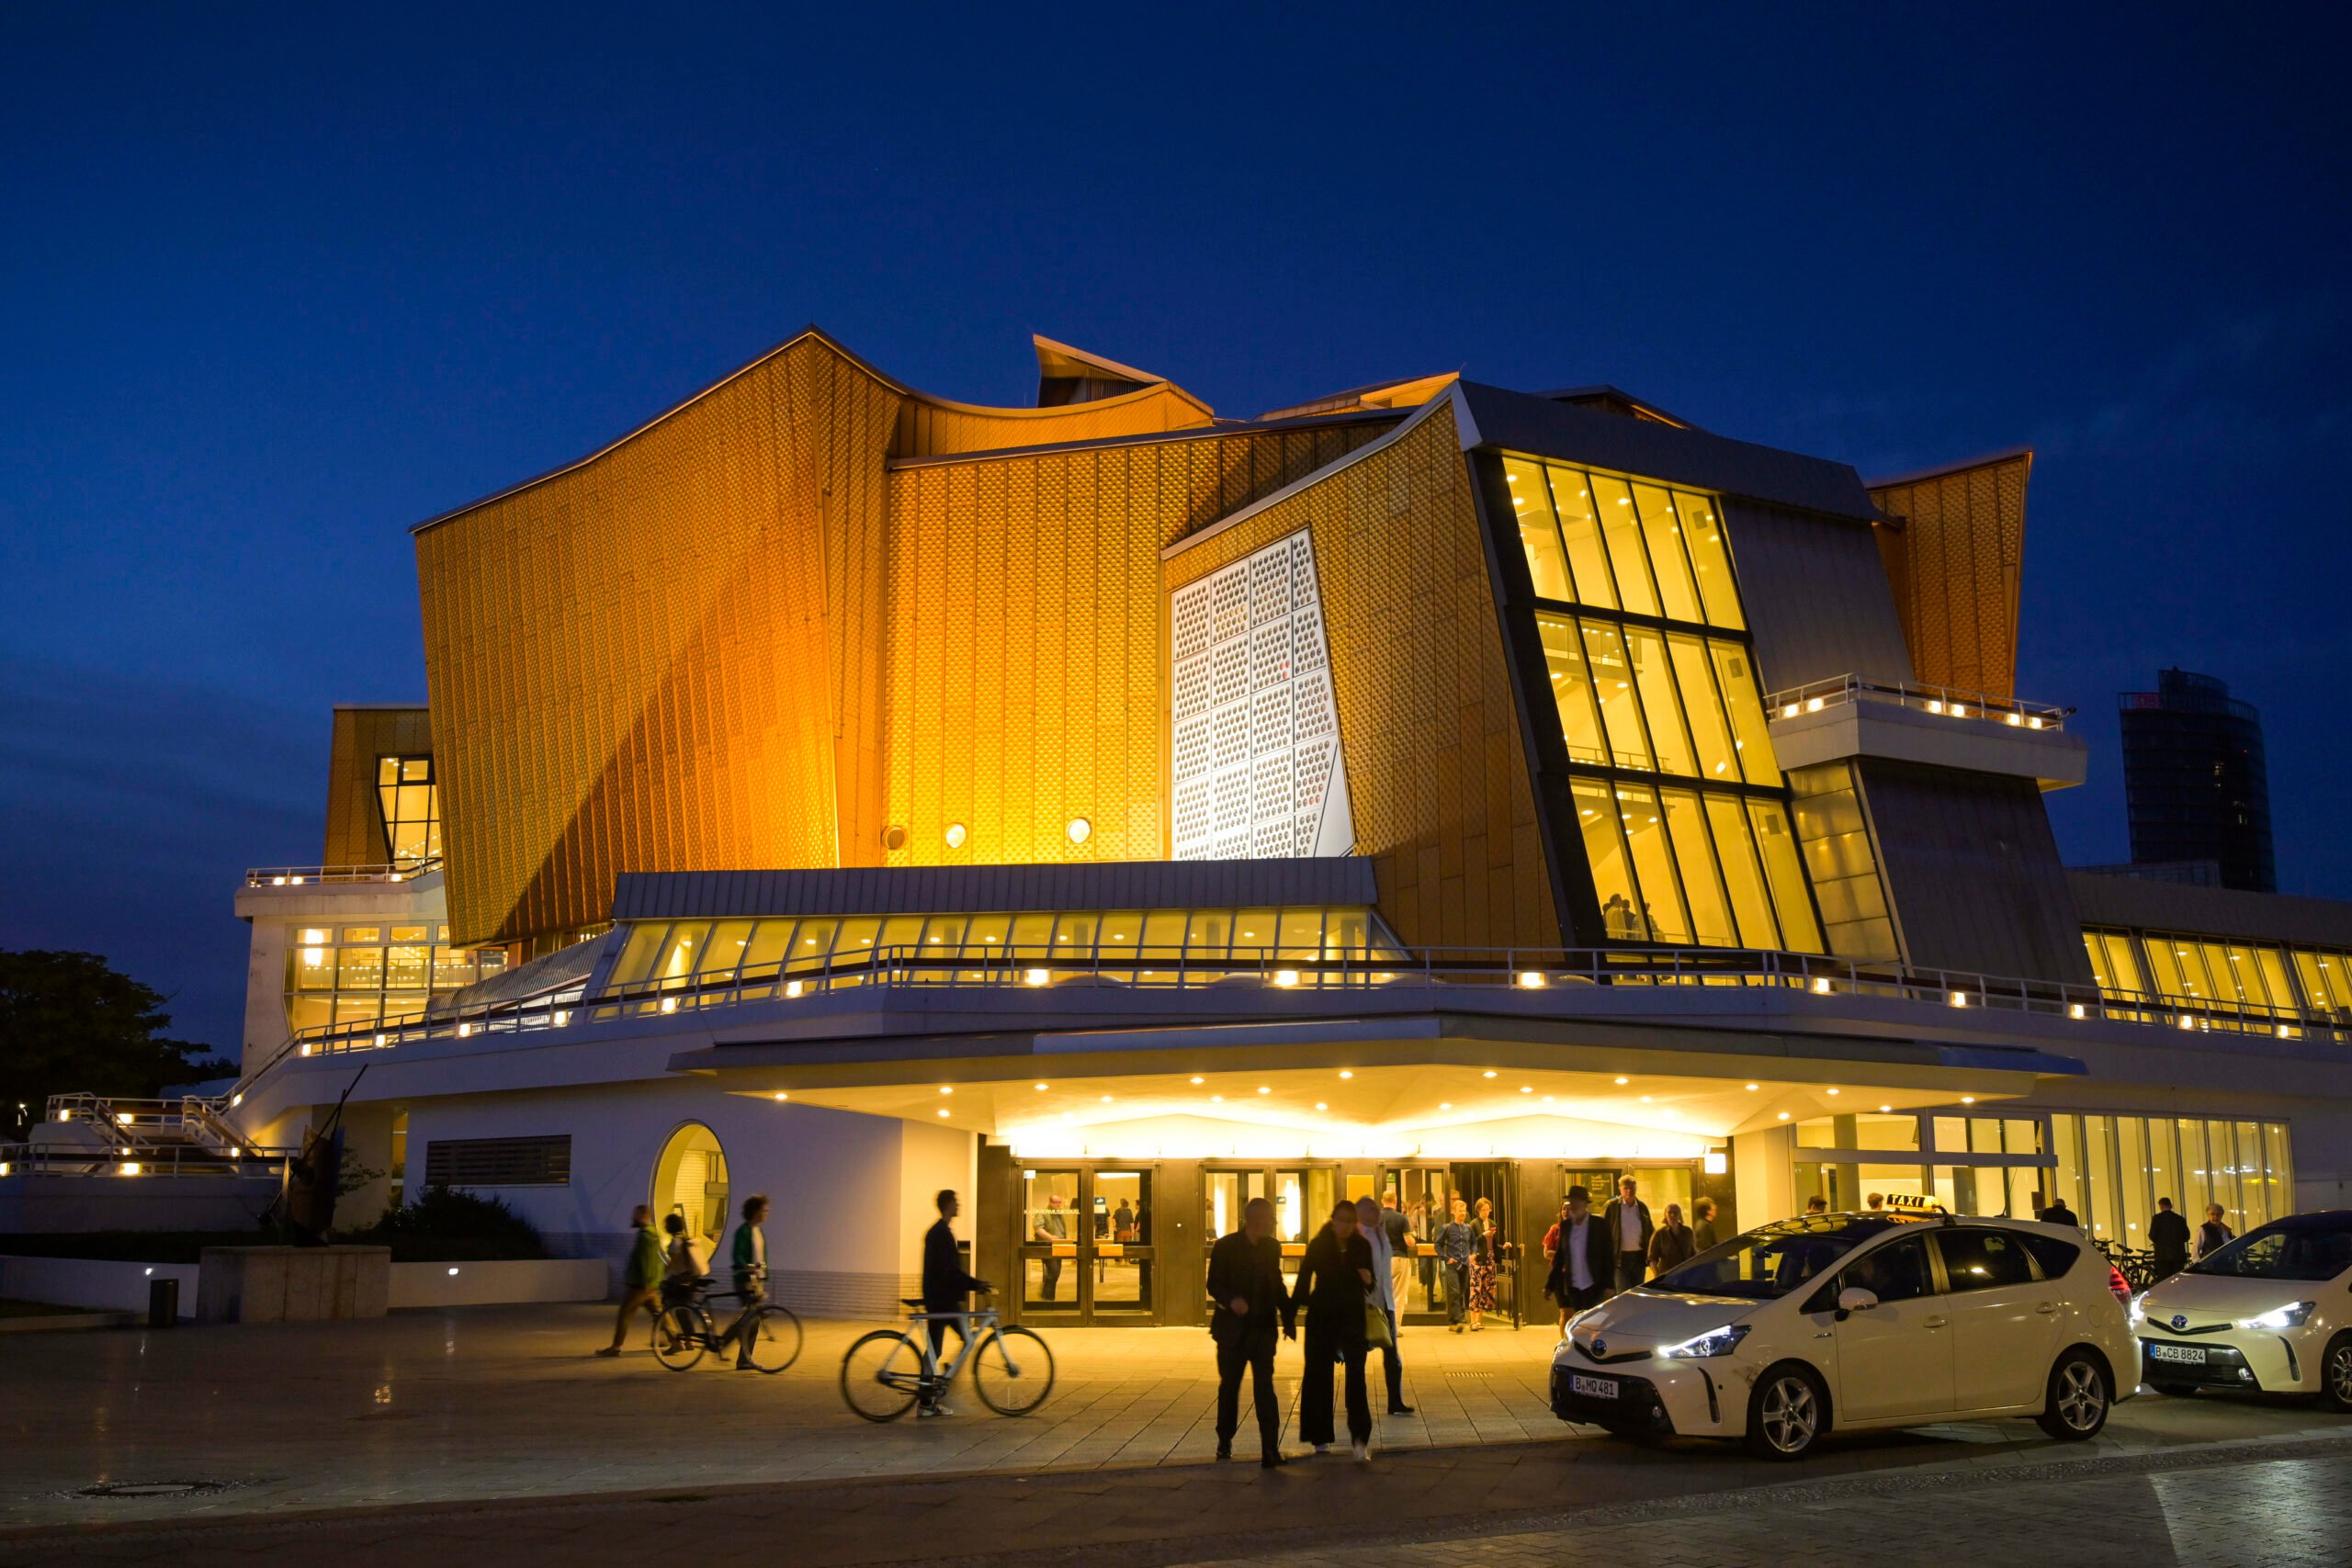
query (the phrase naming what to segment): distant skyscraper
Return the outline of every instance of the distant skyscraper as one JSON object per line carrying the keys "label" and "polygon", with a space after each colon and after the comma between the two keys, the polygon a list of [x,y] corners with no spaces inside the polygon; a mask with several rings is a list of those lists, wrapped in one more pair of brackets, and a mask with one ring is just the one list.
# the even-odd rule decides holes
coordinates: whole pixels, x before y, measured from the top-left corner
{"label": "distant skyscraper", "polygon": [[2132,861],[2135,865],[2214,863],[2222,886],[2265,892],[2277,890],[2264,748],[2258,712],[2251,705],[2232,699],[2222,680],[2175,669],[2160,671],[2158,691],[2122,694],[2120,700],[2125,783]]}

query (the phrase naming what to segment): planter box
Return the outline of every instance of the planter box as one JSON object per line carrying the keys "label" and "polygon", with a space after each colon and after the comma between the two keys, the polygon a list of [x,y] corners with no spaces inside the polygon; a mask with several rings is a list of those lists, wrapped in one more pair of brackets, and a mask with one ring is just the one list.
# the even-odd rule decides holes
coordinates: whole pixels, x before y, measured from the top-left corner
{"label": "planter box", "polygon": [[199,1321],[242,1323],[296,1322],[382,1316],[388,1306],[390,1250],[380,1247],[332,1246],[322,1247],[207,1247],[202,1251],[198,1291]]}
{"label": "planter box", "polygon": [[179,1314],[183,1320],[196,1316],[199,1275],[198,1266],[85,1259],[8,1256],[0,1258],[0,1297],[138,1314],[142,1321],[148,1306],[150,1285],[154,1279],[176,1279],[179,1282]]}
{"label": "planter box", "polygon": [[503,1303],[595,1302],[608,1299],[608,1265],[602,1259],[549,1259],[391,1264],[389,1303],[392,1308],[427,1308]]}

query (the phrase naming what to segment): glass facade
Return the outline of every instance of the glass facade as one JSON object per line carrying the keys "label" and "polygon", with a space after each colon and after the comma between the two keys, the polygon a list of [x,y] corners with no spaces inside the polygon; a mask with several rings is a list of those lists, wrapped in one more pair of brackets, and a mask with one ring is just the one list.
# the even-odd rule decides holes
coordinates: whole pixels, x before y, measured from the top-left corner
{"label": "glass facade", "polygon": [[1785,784],[1773,760],[1758,684],[1718,511],[1711,497],[1553,463],[1505,457],[1501,467],[1537,596],[1560,607],[1537,611],[1535,626],[1571,771],[1571,795],[1608,941],[1822,952],[1822,931],[1792,823]]}
{"label": "glass facade", "polygon": [[2165,1000],[2197,1008],[2207,1027],[2300,1033],[2297,1013],[2307,1012],[2342,1025],[2352,1022],[2352,954],[2331,949],[2287,947],[2229,937],[2173,932],[2086,928],[2083,937],[2095,977],[2104,995],[2120,1001]]}
{"label": "glass facade", "polygon": [[2052,1185],[2093,1235],[2143,1247],[2156,1198],[2169,1198],[2195,1227],[2209,1203],[2219,1202],[2237,1233],[2294,1211],[2289,1130],[2283,1123],[2096,1114],[2061,1114],[2051,1117],[2055,1159]]}
{"label": "glass facade", "polygon": [[1091,966],[1102,962],[1125,966],[1159,961],[1193,973],[1222,962],[1322,961],[1403,956],[1403,951],[1366,908],[1285,908],[922,914],[719,920],[696,919],[632,923],[607,989],[662,983],[679,987],[775,981],[783,976],[863,967],[880,950],[975,964],[971,972],[942,970],[937,978],[978,979],[1010,965]]}
{"label": "glass facade", "polygon": [[1791,774],[1798,836],[1831,953],[1858,963],[1898,960],[1900,952],[1871,839],[1850,763],[1840,761],[1795,770]]}
{"label": "glass facade", "polygon": [[398,864],[439,860],[441,853],[437,789],[431,758],[386,756],[379,759],[378,797],[390,864]]}
{"label": "glass facade", "polygon": [[448,945],[449,927],[418,923],[379,923],[297,928],[287,961],[286,1011],[290,1032],[327,1025],[353,1028],[424,1010],[428,1003],[506,967],[504,949],[460,950]]}

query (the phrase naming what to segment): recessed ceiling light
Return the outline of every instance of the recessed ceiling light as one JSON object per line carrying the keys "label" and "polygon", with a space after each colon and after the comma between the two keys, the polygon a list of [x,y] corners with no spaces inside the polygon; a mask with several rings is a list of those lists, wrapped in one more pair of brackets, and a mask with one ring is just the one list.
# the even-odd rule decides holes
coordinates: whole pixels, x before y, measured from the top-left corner
{"label": "recessed ceiling light", "polygon": [[1784,1121],[1790,1120],[1791,1113],[1785,1111],[1778,1113],[1778,1120]]}
{"label": "recessed ceiling light", "polygon": [[1653,1097],[1648,1095],[1640,1096],[1640,1102],[1646,1104],[1653,1102]]}
{"label": "recessed ceiling light", "polygon": [[1746,1089],[1749,1091],[1757,1091],[1759,1088],[1759,1084],[1751,1082],[1745,1085]]}
{"label": "recessed ceiling light", "polygon": [[1271,1093],[1270,1086],[1260,1086],[1256,1091],[1261,1095],[1267,1095]]}
{"label": "recessed ceiling light", "polygon": [[1623,1076],[1617,1076],[1613,1080],[1615,1084],[1621,1086],[1627,1085],[1630,1081],[1628,1077]]}
{"label": "recessed ceiling light", "polygon": [[1892,1109],[1891,1105],[1882,1105],[1878,1108],[1881,1113],[1891,1112]]}
{"label": "recessed ceiling light", "polygon": [[1212,1095],[1210,1098],[1212,1103],[1222,1103],[1224,1099],[1223,1095]]}
{"label": "recessed ceiling light", "polygon": [[1498,1076],[1495,1070],[1487,1070],[1484,1072],[1483,1077],[1487,1079],[1493,1079]]}
{"label": "recessed ceiling light", "polygon": [[1974,1097],[1971,1096],[1962,1096],[1960,1102],[1965,1105],[1972,1105],[1976,1102]]}
{"label": "recessed ceiling light", "polygon": [[948,1110],[943,1107],[937,1111],[937,1115],[943,1118],[948,1117],[950,1113]]}
{"label": "recessed ceiling light", "polygon": [[1189,1081],[1193,1085],[1202,1085],[1204,1081],[1204,1077],[1199,1076],[1193,1076]]}
{"label": "recessed ceiling light", "polygon": [[1526,1094],[1532,1092],[1532,1086],[1521,1086],[1520,1089],[1520,1093]]}
{"label": "recessed ceiling light", "polygon": [[1038,1091],[1044,1091],[1047,1090],[1049,1087],[1046,1083],[1039,1082],[1034,1086],[1035,1089]]}
{"label": "recessed ceiling light", "polygon": [[1320,1111],[1328,1111],[1328,1104],[1325,1102],[1316,1102],[1315,1109]]}
{"label": "recessed ceiling light", "polygon": [[1351,1070],[1341,1069],[1338,1075],[1341,1079],[1351,1079],[1353,1075]]}
{"label": "recessed ceiling light", "polygon": [[1441,1102],[1439,1109],[1442,1111],[1447,1111],[1452,1109],[1452,1102]]}
{"label": "recessed ceiling light", "polygon": [[951,1095],[955,1092],[952,1087],[942,1086],[938,1091],[943,1095]]}
{"label": "recessed ceiling light", "polygon": [[1830,1088],[1826,1090],[1827,1095],[1834,1097],[1840,1094],[1840,1090],[1836,1088]]}
{"label": "recessed ceiling light", "polygon": [[775,1100],[783,1101],[788,1100],[788,1093],[778,1091],[774,1096]]}
{"label": "recessed ceiling light", "polygon": [[1113,1096],[1108,1094],[1104,1094],[1100,1097],[1101,1102],[1109,1103],[1113,1101]]}

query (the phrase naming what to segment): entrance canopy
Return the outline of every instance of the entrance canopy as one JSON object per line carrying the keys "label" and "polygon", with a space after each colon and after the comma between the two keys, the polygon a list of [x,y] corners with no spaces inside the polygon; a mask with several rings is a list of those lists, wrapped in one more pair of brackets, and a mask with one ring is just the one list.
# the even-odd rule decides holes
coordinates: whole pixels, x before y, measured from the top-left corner
{"label": "entrance canopy", "polygon": [[1103,1031],[719,1047],[682,1056],[673,1066],[715,1075],[731,1091],[951,1126],[1008,1144],[1023,1157],[1250,1158],[1263,1155],[1460,1159],[1531,1155],[1695,1159],[1734,1136],[1825,1115],[1913,1112],[2029,1094],[2042,1073],[2079,1071],[2078,1065],[2030,1051],[1998,1052],[1888,1040],[1792,1040],[1770,1034],[1671,1040],[1674,1031],[1578,1031],[1584,1039],[1552,1039],[1504,1021],[1428,1016],[1340,1022]]}

